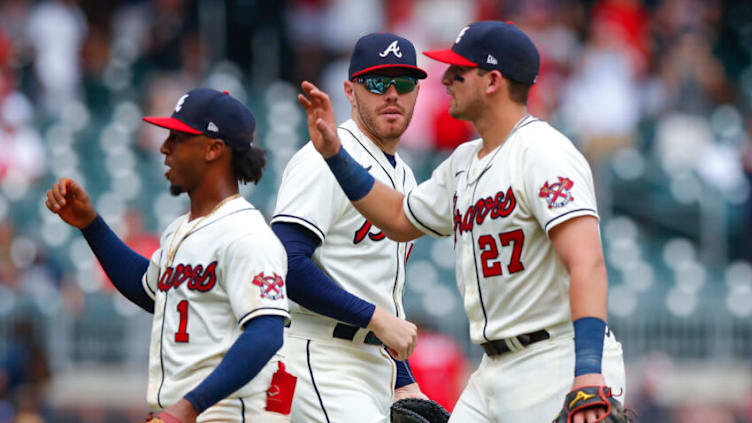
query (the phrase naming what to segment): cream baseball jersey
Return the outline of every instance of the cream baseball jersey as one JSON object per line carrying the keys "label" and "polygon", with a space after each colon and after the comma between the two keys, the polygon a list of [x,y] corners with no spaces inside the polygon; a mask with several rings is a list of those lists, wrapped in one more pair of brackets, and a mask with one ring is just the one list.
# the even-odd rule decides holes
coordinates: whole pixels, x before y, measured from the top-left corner
{"label": "cream baseball jersey", "polygon": [[[179,217],[167,227],[160,240],[160,248],[153,254],[148,268],[142,279],[145,290],[155,300],[150,349],[147,395],[149,406],[155,409],[166,407],[176,402],[201,382],[218,366],[224,355],[240,335],[244,324],[255,317],[263,315],[277,315],[289,318],[285,282],[287,267],[286,252],[257,209],[245,199],[238,197],[223,204],[211,214],[187,222],[188,214]],[[231,396],[242,397],[267,390],[269,384],[255,387],[254,379]]]}
{"label": "cream baseball jersey", "polygon": [[[348,292],[404,318],[402,300],[405,278],[405,266],[413,243],[399,243],[387,239],[384,233],[370,223],[352,206],[321,156],[309,142],[292,157],[284,172],[272,223],[285,222],[300,224],[318,236],[322,244],[314,253],[312,260],[335,282]],[[415,178],[410,168],[396,155],[396,168],[391,165],[382,150],[360,131],[353,120],[349,120],[338,127],[338,135],[344,146],[356,161],[365,167],[375,179],[400,192],[406,192],[416,186]],[[291,308],[297,312],[310,313],[293,302]]]}
{"label": "cream baseball jersey", "polygon": [[476,344],[532,332],[571,320],[569,302],[569,276],[556,254],[548,237],[549,231],[558,224],[579,216],[597,214],[592,175],[587,161],[565,136],[546,123],[527,115],[516,126],[505,141],[493,151],[478,160],[477,154],[483,142],[479,139],[462,144],[433,173],[430,179],[420,185],[406,196],[403,205],[407,218],[418,228],[431,236],[454,236],[457,282],[469,320],[471,340]]}

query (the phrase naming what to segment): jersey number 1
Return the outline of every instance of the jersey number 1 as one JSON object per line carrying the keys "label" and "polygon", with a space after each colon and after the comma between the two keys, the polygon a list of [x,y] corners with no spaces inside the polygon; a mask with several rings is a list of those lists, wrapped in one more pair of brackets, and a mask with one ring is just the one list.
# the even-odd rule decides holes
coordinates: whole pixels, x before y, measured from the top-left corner
{"label": "jersey number 1", "polygon": [[[487,278],[494,276],[498,276],[502,274],[501,262],[495,260],[499,257],[499,251],[494,237],[490,235],[483,235],[478,238],[478,244],[481,251],[481,257],[483,276]],[[524,242],[524,232],[520,229],[499,234],[499,239],[502,247],[507,246],[512,243],[512,252],[507,269],[510,275],[524,270],[524,266],[520,260],[522,250]]]}
{"label": "jersey number 1", "polygon": [[175,342],[184,343],[189,343],[189,334],[187,333],[188,313],[188,307],[189,305],[187,300],[182,300],[177,306],[177,311],[179,312],[180,318],[178,331],[175,334]]}

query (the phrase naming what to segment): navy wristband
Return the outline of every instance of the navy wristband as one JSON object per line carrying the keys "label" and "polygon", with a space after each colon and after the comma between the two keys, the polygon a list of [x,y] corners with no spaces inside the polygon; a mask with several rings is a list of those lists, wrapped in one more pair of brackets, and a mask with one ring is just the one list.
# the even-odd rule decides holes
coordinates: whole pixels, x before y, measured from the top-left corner
{"label": "navy wristband", "polygon": [[573,321],[575,336],[575,376],[592,373],[601,373],[602,369],[602,360],[606,323],[601,319],[594,317],[585,317]]}
{"label": "navy wristband", "polygon": [[325,159],[327,164],[350,201],[355,201],[359,200],[367,195],[373,187],[375,180],[363,167],[352,158],[342,145],[337,154]]}

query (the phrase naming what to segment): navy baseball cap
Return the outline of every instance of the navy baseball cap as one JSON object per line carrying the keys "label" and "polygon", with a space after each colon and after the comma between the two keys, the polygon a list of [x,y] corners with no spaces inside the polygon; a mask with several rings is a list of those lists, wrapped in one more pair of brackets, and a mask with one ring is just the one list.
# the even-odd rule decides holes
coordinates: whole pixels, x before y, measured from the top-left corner
{"label": "navy baseball cap", "polygon": [[474,67],[490,70],[499,70],[503,76],[516,81],[530,85],[534,83],[539,72],[540,64],[540,57],[537,49],[529,37],[512,23],[508,23],[496,21],[480,21],[463,28],[450,49],[427,51],[423,52],[426,56],[445,63],[461,66]]}
{"label": "navy baseball cap", "polygon": [[250,110],[226,91],[222,92],[207,88],[200,88],[189,91],[178,100],[171,117],[143,117],[144,121],[164,128],[195,135],[203,134],[209,137],[221,139],[233,148],[240,150],[249,150],[252,144],[255,127],[255,119]]}
{"label": "navy baseball cap", "polygon": [[417,66],[415,48],[409,40],[391,33],[371,33],[362,37],[357,41],[350,61],[349,72],[349,81],[354,78],[380,69],[391,68],[404,68],[413,76],[419,79],[427,78],[427,73]]}

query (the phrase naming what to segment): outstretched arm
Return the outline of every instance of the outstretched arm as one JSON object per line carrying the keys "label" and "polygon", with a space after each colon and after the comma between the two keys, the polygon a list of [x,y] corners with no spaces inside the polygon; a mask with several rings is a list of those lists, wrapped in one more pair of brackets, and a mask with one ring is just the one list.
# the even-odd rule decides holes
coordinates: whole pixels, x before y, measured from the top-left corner
{"label": "outstretched arm", "polygon": [[401,242],[405,242],[413,240],[425,234],[418,229],[410,222],[405,214],[403,207],[404,195],[401,193],[375,180],[373,187],[366,196],[357,201],[352,202],[353,206],[374,225],[382,230],[386,236],[395,241]]}
{"label": "outstretched arm", "polygon": [[374,225],[382,230],[390,239],[401,242],[412,240],[424,234],[407,219],[402,207],[404,195],[376,181],[362,166],[352,159],[342,145],[336,133],[336,123],[329,96],[310,82],[305,81],[301,84],[304,94],[298,94],[298,100],[306,111],[309,133],[314,146],[326,161],[336,178],[355,208]]}
{"label": "outstretched arm", "polygon": [[97,216],[93,222],[81,230],[84,237],[105,271],[110,280],[119,292],[131,301],[149,313],[153,313],[154,302],[145,291],[141,280],[149,265],[149,261],[122,242],[101,217]]}
{"label": "outstretched arm", "polygon": [[124,244],[108,226],[101,217],[97,215],[85,190],[73,180],[66,178],[61,178],[47,193],[46,205],[51,212],[58,214],[63,221],[80,229],[87,242],[101,264],[106,273],[119,292],[131,301],[149,313],[153,313],[154,302],[146,293],[141,282],[141,278],[148,269],[149,260],[137,253]]}

